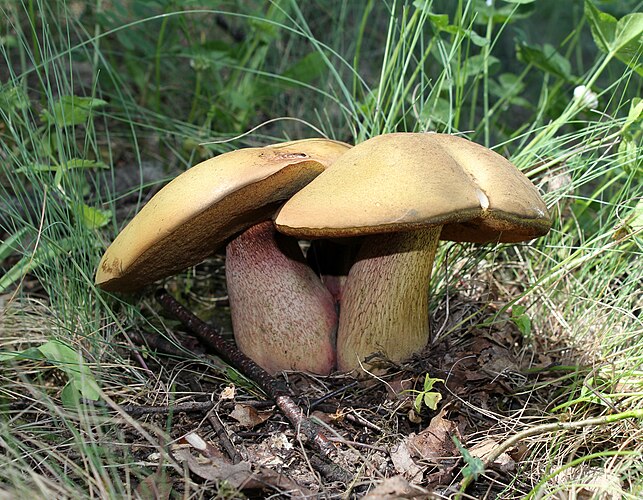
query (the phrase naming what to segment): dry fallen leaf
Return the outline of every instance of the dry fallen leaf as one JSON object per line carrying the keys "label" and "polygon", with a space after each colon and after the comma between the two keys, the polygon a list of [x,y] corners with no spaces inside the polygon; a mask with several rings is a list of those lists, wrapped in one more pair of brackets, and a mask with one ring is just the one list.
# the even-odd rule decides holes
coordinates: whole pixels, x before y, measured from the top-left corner
{"label": "dry fallen leaf", "polygon": [[[469,453],[473,456],[481,459],[486,462],[490,455],[499,444],[494,440],[489,438],[482,441],[469,449]],[[499,457],[495,459],[492,465],[495,468],[504,472],[510,472],[516,469],[516,464],[513,458],[507,453],[502,453]]]}
{"label": "dry fallen leaf", "polygon": [[266,467],[258,466],[253,467],[249,462],[241,462],[237,464],[233,464],[227,459],[216,457],[207,458],[202,455],[195,456],[188,447],[180,447],[172,451],[178,462],[186,463],[192,473],[204,479],[217,482],[225,481],[235,488],[241,490],[256,489],[263,490],[270,489],[296,497],[304,497],[313,494],[309,490],[301,486],[285,475],[272,470]]}
{"label": "dry fallen leaf", "polygon": [[396,470],[400,474],[401,474],[410,481],[418,480],[421,479],[422,473],[422,469],[413,461],[409,447],[408,442],[414,434],[410,436],[399,443],[393,448],[391,449],[390,453],[391,459]]}
{"label": "dry fallen leaf", "polygon": [[420,433],[409,438],[409,447],[412,451],[413,455],[439,465],[445,458],[453,457],[458,455],[453,441],[451,435],[458,435],[456,423],[443,417],[446,411],[443,410],[432,418],[428,427]]}
{"label": "dry fallen leaf", "polygon": [[373,490],[364,497],[364,500],[384,500],[407,499],[423,499],[428,498],[429,492],[417,486],[411,484],[401,476],[394,476],[383,481]]}
{"label": "dry fallen leaf", "polygon": [[169,499],[173,488],[172,482],[165,471],[159,471],[149,475],[141,481],[135,491],[136,497],[142,500],[165,500]]}
{"label": "dry fallen leaf", "polygon": [[266,411],[260,412],[251,406],[242,404],[236,404],[233,411],[229,415],[239,422],[243,427],[252,428],[268,420],[273,413],[272,411]]}

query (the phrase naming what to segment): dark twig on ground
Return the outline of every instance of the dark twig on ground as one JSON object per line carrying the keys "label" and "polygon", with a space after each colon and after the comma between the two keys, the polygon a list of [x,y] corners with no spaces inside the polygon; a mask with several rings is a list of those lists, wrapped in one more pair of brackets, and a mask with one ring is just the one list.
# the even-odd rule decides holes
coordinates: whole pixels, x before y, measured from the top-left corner
{"label": "dark twig on ground", "polygon": [[[286,387],[237,349],[233,343],[223,338],[216,329],[203,322],[180,304],[165,289],[159,289],[156,293],[156,299],[167,311],[189,328],[202,343],[226,359],[237,369],[256,384],[264,393],[270,397],[299,434],[306,438],[309,443],[325,458],[329,461],[335,450],[334,446],[315,424],[305,417],[304,412],[289,394]],[[351,481],[351,475],[339,466],[335,464],[328,464],[332,471],[332,480]]]}
{"label": "dark twig on ground", "polygon": [[208,411],[214,407],[215,403],[211,401],[207,401],[203,402],[189,402],[158,406],[136,405],[121,405],[121,409],[130,415],[135,416],[158,414],[178,413],[181,412],[190,413]]}
{"label": "dark twig on ground", "polygon": [[234,445],[228,433],[220,419],[215,409],[206,416],[210,424],[215,431],[224,449],[234,464],[241,462],[243,458],[240,453]]}

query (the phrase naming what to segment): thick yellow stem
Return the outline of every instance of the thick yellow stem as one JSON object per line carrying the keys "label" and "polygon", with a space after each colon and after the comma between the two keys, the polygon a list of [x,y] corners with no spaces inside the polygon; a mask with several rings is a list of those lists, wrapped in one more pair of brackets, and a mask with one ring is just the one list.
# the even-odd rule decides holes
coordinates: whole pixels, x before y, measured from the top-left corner
{"label": "thick yellow stem", "polygon": [[355,262],[351,268],[342,297],[337,342],[338,369],[344,371],[359,368],[361,364],[370,369],[364,359],[379,351],[392,361],[402,361],[423,348],[429,340],[428,290],[436,248],[439,241],[441,226],[414,231],[371,236],[365,239]]}

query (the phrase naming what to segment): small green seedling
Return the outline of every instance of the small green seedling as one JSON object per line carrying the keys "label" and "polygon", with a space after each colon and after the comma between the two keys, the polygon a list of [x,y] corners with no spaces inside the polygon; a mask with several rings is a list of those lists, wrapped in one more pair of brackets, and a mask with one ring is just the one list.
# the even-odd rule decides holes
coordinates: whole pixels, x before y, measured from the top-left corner
{"label": "small green seedling", "polygon": [[403,392],[411,392],[417,394],[414,403],[414,409],[417,414],[421,413],[422,403],[431,410],[437,410],[437,404],[442,400],[442,395],[438,392],[432,390],[435,383],[440,382],[444,383],[444,379],[431,378],[427,372],[424,379],[423,390],[418,391],[413,389]]}
{"label": "small green seedling", "polygon": [[532,326],[530,317],[526,313],[526,307],[519,305],[514,305],[512,308],[511,319],[518,328],[524,337],[529,337],[531,333]]}
{"label": "small green seedling", "polygon": [[475,481],[485,471],[484,462],[480,458],[472,456],[466,448],[459,441],[456,436],[452,436],[452,439],[458,450],[461,454],[466,464],[462,469],[461,472],[464,478],[470,478]]}

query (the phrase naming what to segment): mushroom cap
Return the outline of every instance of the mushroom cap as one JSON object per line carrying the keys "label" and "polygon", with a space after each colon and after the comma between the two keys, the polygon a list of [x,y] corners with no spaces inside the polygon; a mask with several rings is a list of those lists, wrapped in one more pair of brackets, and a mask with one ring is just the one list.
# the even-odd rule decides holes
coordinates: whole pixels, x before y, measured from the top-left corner
{"label": "mushroom cap", "polygon": [[96,272],[96,283],[105,290],[128,292],[201,262],[231,237],[254,224],[271,218],[279,205],[308,183],[351,147],[345,143],[320,138],[289,142],[263,147],[242,149],[226,153],[200,163],[181,174],[165,186],[149,201],[123,230],[106,251]]}
{"label": "mushroom cap", "polygon": [[441,239],[464,242],[515,242],[527,240],[546,234],[551,224],[547,209],[536,188],[513,164],[495,152],[461,137],[434,133],[393,133],[374,137],[352,148],[312,182],[293,196],[279,211],[275,221],[278,231],[301,238],[329,238],[404,231],[435,225],[442,225]]}

